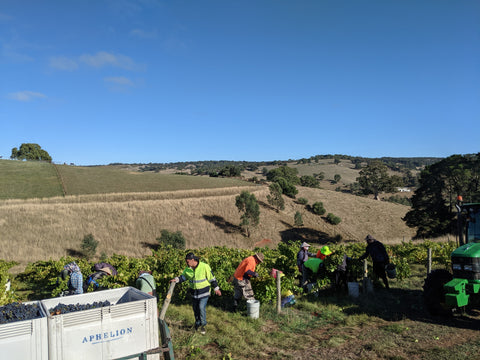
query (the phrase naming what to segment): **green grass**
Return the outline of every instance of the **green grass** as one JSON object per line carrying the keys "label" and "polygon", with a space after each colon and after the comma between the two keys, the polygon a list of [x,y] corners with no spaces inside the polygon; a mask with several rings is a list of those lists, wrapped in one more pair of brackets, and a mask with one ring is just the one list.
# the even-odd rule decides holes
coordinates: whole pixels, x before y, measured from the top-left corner
{"label": "green grass", "polygon": [[204,189],[252,185],[250,183],[236,179],[226,178],[214,178],[197,176],[171,175],[152,173],[131,172],[108,166],[88,167],[81,167],[65,165],[57,165],[59,177],[53,164],[34,161],[20,161],[0,160],[0,199],[16,199],[43,198],[63,196],[62,181],[67,195],[99,194],[116,193],[147,192],[157,192],[181,190]]}
{"label": "green grass", "polygon": [[42,198],[60,196],[63,194],[61,185],[55,169],[53,165],[49,163],[33,161],[28,161],[0,160],[0,199],[17,199]]}
{"label": "green grass", "polygon": [[148,172],[143,173],[139,172],[132,172],[111,167],[106,166],[92,167],[79,167],[64,165],[58,167],[64,182],[67,195],[95,194],[114,193],[141,192],[156,192],[182,190],[197,189],[203,189],[225,187],[250,185],[252,184],[237,179],[202,177],[170,174],[171,175]]}
{"label": "green grass", "polygon": [[[167,312],[167,322],[171,330],[176,358],[185,359],[300,359],[327,358],[332,360],[349,359],[383,359],[396,360],[419,359],[473,359],[480,351],[480,336],[477,324],[480,319],[441,319],[429,317],[423,308],[421,289],[425,275],[425,267],[414,267],[411,277],[405,281],[391,280],[392,290],[375,289],[374,293],[354,299],[344,294],[335,294],[327,290],[316,296],[297,296],[297,303],[292,307],[283,309],[281,314],[277,314],[275,304],[261,304],[259,320],[247,318],[245,310],[234,314],[211,305],[207,306],[207,334],[203,336],[193,331],[193,312],[189,304],[171,305]],[[226,303],[231,299],[223,298]]]}

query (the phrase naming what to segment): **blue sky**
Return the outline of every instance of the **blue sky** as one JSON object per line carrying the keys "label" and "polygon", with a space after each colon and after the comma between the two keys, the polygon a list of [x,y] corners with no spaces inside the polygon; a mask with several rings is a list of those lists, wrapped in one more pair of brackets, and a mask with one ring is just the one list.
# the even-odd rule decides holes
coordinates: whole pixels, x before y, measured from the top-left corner
{"label": "blue sky", "polygon": [[26,143],[37,143],[50,154],[55,162],[81,165],[218,160],[262,161],[296,159],[322,154],[340,154],[369,157],[442,157],[479,152],[480,115],[480,0],[265,0],[245,1],[213,0],[71,0],[0,0],[0,157],[9,158],[13,147]]}

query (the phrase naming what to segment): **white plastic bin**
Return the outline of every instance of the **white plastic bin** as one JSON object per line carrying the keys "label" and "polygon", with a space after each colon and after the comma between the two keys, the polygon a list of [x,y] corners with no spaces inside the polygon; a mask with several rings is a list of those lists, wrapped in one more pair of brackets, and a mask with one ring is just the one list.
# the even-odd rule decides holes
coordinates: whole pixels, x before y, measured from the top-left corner
{"label": "white plastic bin", "polygon": [[[115,359],[141,353],[159,347],[157,304],[155,297],[131,287],[114,289],[50,299],[42,300],[42,306],[47,314],[49,353],[49,360],[75,359],[80,360]],[[91,304],[96,301],[110,301],[110,306],[56,315],[50,315],[49,310],[60,304]],[[159,359],[159,355],[149,355],[148,359]]]}
{"label": "white plastic bin", "polygon": [[25,305],[38,303],[41,317],[35,319],[13,322],[0,325],[0,359],[17,360],[48,360],[48,348],[47,321],[46,314],[38,301],[24,302]]}

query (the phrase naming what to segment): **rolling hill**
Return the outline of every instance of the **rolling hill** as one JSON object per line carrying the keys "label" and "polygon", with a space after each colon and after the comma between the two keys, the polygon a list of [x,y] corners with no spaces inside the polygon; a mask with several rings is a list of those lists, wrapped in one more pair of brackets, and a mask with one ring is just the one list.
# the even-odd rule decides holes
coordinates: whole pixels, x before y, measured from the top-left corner
{"label": "rolling hill", "polygon": [[[147,255],[156,244],[162,230],[181,231],[187,242],[187,247],[193,249],[208,246],[223,246],[253,249],[259,243],[275,245],[282,241],[298,240],[311,242],[314,246],[333,241],[340,236],[343,241],[360,241],[369,233],[386,243],[408,240],[414,235],[414,230],[407,227],[401,219],[410,208],[404,206],[329,190],[298,187],[298,197],[306,198],[310,205],[317,201],[323,202],[325,209],[343,219],[339,225],[332,225],[292,199],[286,198],[286,209],[279,212],[269,206],[267,201],[268,187],[238,180],[151,173],[147,174],[103,167],[84,168],[64,165],[58,167],[68,190],[81,183],[89,194],[23,199],[0,200],[1,259],[18,261],[22,265],[35,260],[54,259],[70,254],[76,255],[84,236],[91,233],[100,242],[96,253],[109,255],[113,253],[135,256]],[[235,198],[243,189],[252,192],[260,202],[260,223],[249,238],[244,235],[239,227],[240,215],[235,205]],[[23,162],[11,162],[28,169],[31,181],[54,187],[51,172],[46,171],[44,175],[38,170]],[[297,228],[293,226],[295,211],[302,213],[304,226]],[[2,184],[9,177],[2,172]],[[18,168],[15,177],[23,173]],[[42,177],[50,179],[44,183]],[[82,191],[79,185],[77,193]]]}

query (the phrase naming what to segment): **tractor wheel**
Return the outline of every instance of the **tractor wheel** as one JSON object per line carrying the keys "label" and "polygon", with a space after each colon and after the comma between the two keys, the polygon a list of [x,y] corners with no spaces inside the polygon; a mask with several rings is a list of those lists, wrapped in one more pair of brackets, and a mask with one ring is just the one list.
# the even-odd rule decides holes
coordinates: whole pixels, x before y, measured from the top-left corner
{"label": "tractor wheel", "polygon": [[445,296],[446,292],[443,286],[448,282],[453,279],[453,275],[446,270],[441,269],[437,269],[432,271],[425,280],[423,287],[424,291],[423,296],[424,300],[424,304],[428,312],[432,315],[447,315],[452,313],[452,309],[448,309],[445,303]]}

